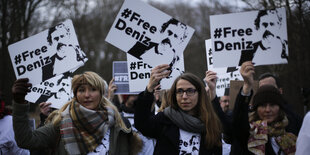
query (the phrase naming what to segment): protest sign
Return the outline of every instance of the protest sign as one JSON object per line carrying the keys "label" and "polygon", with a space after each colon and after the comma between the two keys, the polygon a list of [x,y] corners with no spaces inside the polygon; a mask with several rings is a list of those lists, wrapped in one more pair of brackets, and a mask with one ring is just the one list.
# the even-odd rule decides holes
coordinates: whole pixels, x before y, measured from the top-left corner
{"label": "protest sign", "polygon": [[136,92],[130,91],[129,86],[129,78],[128,74],[127,61],[113,61],[113,71],[114,83],[117,87],[117,88],[114,93],[117,94],[137,94],[140,92]]}
{"label": "protest sign", "polygon": [[140,60],[136,58],[129,54],[127,54],[127,66],[129,78],[129,88],[130,92],[139,92],[144,91],[146,87],[148,84],[150,78],[151,72],[152,67]]}
{"label": "protest sign", "polygon": [[52,78],[33,86],[29,88],[30,92],[26,95],[25,99],[30,102],[32,103],[36,103],[38,104],[42,102],[50,102],[53,104],[50,106],[58,109],[60,108],[73,97],[73,94],[71,90],[71,82],[72,78],[70,72],[66,72],[66,73],[58,75],[58,76]]}
{"label": "protest sign", "polygon": [[233,80],[243,80],[243,79],[239,71],[240,68],[238,67],[226,67],[214,68],[213,65],[213,54],[211,46],[211,39],[209,39],[205,41],[206,49],[206,54],[208,71],[209,70],[217,73],[217,77],[218,77],[216,85],[216,92],[217,96],[224,96],[225,90],[230,88],[230,81]]}
{"label": "protest sign", "polygon": [[125,0],[106,38],[106,41],[122,50],[130,54],[139,60],[144,62],[153,67],[162,64],[170,64],[172,72],[169,78],[170,86],[176,77],[184,72],[183,52],[194,32],[194,29],[177,20],[157,9],[139,0]]}
{"label": "protest sign", "polygon": [[87,60],[85,53],[80,49],[73,25],[71,20],[67,20],[49,29],[30,37],[10,45],[8,47],[10,56],[16,77],[17,78],[29,78],[30,82],[34,85],[68,71],[83,65]]}
{"label": "protest sign", "polygon": [[287,29],[285,8],[279,8],[275,10],[263,10],[219,15],[210,16],[211,37],[214,63],[214,67],[226,67],[241,66],[242,63],[246,61],[253,61],[254,65],[259,65],[280,64],[287,63],[288,55]]}

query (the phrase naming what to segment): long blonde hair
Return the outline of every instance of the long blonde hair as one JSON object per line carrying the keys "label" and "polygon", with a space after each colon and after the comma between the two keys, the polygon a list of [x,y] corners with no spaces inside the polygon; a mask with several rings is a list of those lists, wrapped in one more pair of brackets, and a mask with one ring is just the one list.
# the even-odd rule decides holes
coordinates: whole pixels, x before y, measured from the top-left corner
{"label": "long blonde hair", "polygon": [[194,109],[196,114],[195,113],[195,117],[199,118],[205,125],[206,129],[206,133],[205,137],[207,148],[211,148],[215,146],[221,146],[221,123],[217,115],[214,110],[210,99],[205,90],[204,84],[202,82],[198,77],[193,74],[189,73],[186,73],[176,78],[168,94],[167,102],[171,105],[172,108],[177,109],[175,110],[180,109],[177,103],[176,94],[176,86],[178,81],[182,79],[187,81],[194,85],[198,93],[198,102]]}
{"label": "long blonde hair", "polygon": [[117,109],[116,106],[107,99],[106,99],[104,95],[105,93],[105,85],[104,81],[97,73],[89,71],[87,71],[82,74],[76,75],[72,78],[72,90],[74,94],[74,95],[73,99],[66,103],[63,107],[58,110],[57,110],[50,114],[48,120],[52,120],[53,126],[58,127],[62,118],[61,114],[68,106],[73,104],[77,101],[76,96],[77,90],[81,85],[86,84],[90,85],[90,86],[95,88],[100,91],[101,97],[101,99],[99,104],[103,107],[109,107],[113,109],[115,114],[114,116],[116,121],[116,125],[128,132],[130,131],[130,129],[126,127],[126,126],[122,119],[120,114]]}
{"label": "long blonde hair", "polygon": [[161,105],[157,112],[163,112],[164,109],[169,106],[169,103],[167,102],[169,89],[164,89],[160,91]]}

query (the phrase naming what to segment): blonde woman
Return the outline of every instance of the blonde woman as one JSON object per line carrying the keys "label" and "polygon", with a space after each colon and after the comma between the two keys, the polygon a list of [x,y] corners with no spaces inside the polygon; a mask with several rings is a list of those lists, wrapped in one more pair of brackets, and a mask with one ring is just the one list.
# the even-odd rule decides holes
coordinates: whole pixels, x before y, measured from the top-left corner
{"label": "blonde woman", "polygon": [[[28,89],[31,85],[26,78],[16,80],[13,86],[12,90],[15,103],[13,105],[13,121],[15,136],[15,138],[19,146],[29,149],[34,149],[43,148],[50,149],[51,154],[109,154],[113,155],[128,154],[134,154],[139,151],[139,146],[134,144],[141,144],[137,136],[133,134],[131,128],[126,127],[116,107],[108,100],[104,96],[104,80],[97,74],[93,72],[86,72],[79,75],[75,75],[72,80],[72,89],[74,94],[74,98],[63,106],[60,110],[53,112],[49,117],[53,117],[52,121],[39,129],[32,131],[29,127],[27,113],[30,105],[25,100]],[[129,141],[135,141],[132,143]]]}

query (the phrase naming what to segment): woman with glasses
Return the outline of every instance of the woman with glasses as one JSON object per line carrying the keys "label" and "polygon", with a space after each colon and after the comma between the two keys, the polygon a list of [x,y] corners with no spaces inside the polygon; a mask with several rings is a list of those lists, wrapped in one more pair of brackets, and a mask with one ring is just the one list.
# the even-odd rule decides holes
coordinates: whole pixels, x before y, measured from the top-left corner
{"label": "woman with glasses", "polygon": [[169,76],[170,71],[167,71],[169,64],[163,64],[152,69],[150,80],[145,91],[139,94],[138,98],[135,103],[135,126],[140,132],[146,136],[157,139],[156,145],[154,150],[154,154],[169,154],[173,155],[184,154],[222,154],[221,145],[221,125],[217,116],[212,107],[210,99],[206,93],[203,82],[199,78],[192,74],[186,73],[176,78],[169,91],[167,101],[169,106],[162,111],[155,115],[151,113],[151,108],[154,96],[153,95],[154,88],[157,86],[160,80]]}

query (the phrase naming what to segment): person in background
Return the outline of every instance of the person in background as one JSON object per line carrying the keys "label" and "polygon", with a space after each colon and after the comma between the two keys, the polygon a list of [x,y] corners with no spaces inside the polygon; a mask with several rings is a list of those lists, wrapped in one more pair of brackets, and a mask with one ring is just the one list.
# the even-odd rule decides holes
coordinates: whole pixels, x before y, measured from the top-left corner
{"label": "person in background", "polygon": [[162,89],[160,92],[161,96],[160,94],[161,100],[161,104],[158,110],[157,109],[157,114],[159,112],[163,112],[164,109],[169,106],[168,101],[167,103],[168,99],[168,95],[169,89]]}
{"label": "person in background", "polygon": [[190,73],[186,73],[176,78],[169,91],[168,99],[167,101],[169,106],[162,112],[160,112],[155,115],[151,112],[151,107],[154,100],[154,95],[153,93],[160,80],[170,75],[169,64],[163,64],[153,68],[151,72],[151,76],[145,91],[140,93],[135,103],[135,127],[144,135],[156,139],[156,144],[154,152],[155,155],[160,154],[169,154],[173,155],[184,154],[202,154],[206,155],[211,154],[222,154],[221,143],[221,125],[220,121],[212,107],[210,99],[205,90],[205,87],[202,81],[196,76]]}
{"label": "person in background", "polygon": [[[216,92],[216,84],[218,77],[217,78],[217,73],[210,70],[206,71],[206,75],[204,79],[205,84],[206,82],[206,87],[205,89],[210,96],[212,100],[213,107],[220,119],[223,127],[222,136],[222,141],[223,155],[229,155],[231,146],[229,143],[229,138],[227,138],[227,135],[230,135],[231,118],[232,113],[229,109],[229,103],[230,99],[229,92],[229,88],[226,88],[225,91],[224,96],[220,97],[217,97]],[[228,141],[228,143],[225,142]]]}
{"label": "person in background", "polygon": [[72,100],[67,103],[59,110],[53,112],[50,116],[53,116],[52,122],[47,124],[44,126],[33,131],[29,128],[28,123],[27,108],[28,110],[30,104],[25,101],[25,96],[29,90],[28,87],[30,87],[29,79],[25,78],[16,80],[12,88],[13,98],[14,98],[13,111],[13,123],[16,141],[22,147],[30,149],[49,149],[52,154],[110,154],[114,155],[125,154],[137,154],[142,146],[142,143],[138,136],[133,133],[131,128],[126,126],[116,107],[108,100],[104,96],[104,81],[98,74],[89,71],[78,75],[75,75],[72,80],[72,89],[74,96]]}
{"label": "person in background", "polygon": [[2,95],[0,91],[0,154],[3,155],[28,155],[30,154],[29,150],[23,149],[18,146],[14,138],[13,124],[11,123],[13,122],[11,114],[11,110],[9,109],[5,106],[5,102],[2,99]]}
{"label": "person in background", "polygon": [[296,150],[296,155],[302,155],[309,154],[310,150],[310,112],[309,112],[305,115],[302,126],[300,130],[299,135],[297,139]]}

